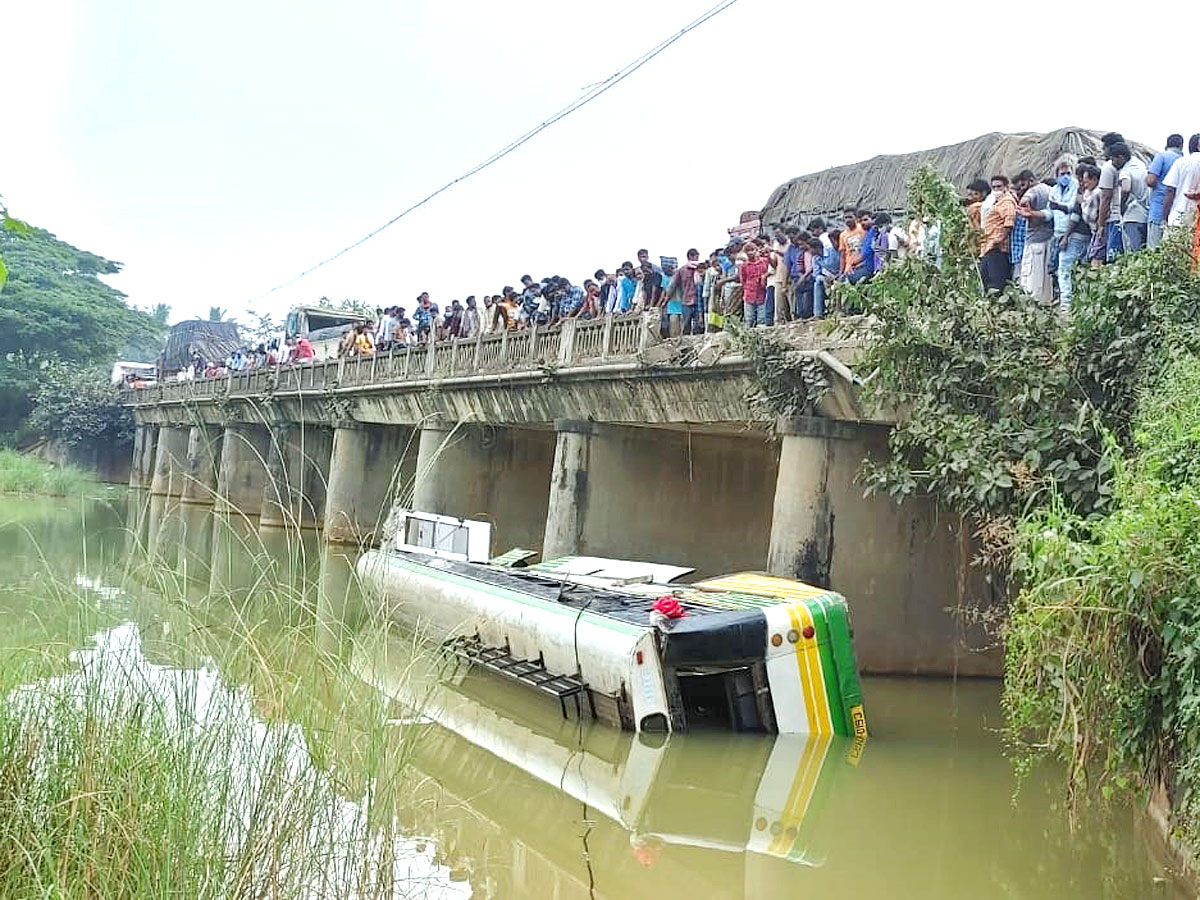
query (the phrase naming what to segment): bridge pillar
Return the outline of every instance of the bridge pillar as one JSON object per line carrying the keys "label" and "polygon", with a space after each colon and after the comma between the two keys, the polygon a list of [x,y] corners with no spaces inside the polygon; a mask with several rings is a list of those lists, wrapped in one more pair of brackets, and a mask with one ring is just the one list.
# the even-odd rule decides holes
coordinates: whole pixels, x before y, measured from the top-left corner
{"label": "bridge pillar", "polygon": [[268,429],[262,425],[238,423],[226,426],[222,440],[217,482],[217,507],[219,512],[233,513],[256,518],[260,515],[271,440]]}
{"label": "bridge pillar", "polygon": [[550,480],[549,501],[542,547],[544,558],[566,555],[596,555],[692,566],[701,576],[764,567],[770,526],[769,513],[775,469],[774,447],[766,440],[722,433],[564,421],[556,421],[558,436]]}
{"label": "bridge pillar", "polygon": [[128,539],[131,551],[143,552],[148,548],[149,536],[149,492],[153,478],[158,430],[156,425],[140,424],[136,426],[131,464],[127,510]]}
{"label": "bridge pillar", "polygon": [[326,542],[355,544],[369,541],[382,521],[389,499],[403,488],[402,466],[412,437],[412,429],[401,426],[377,426],[355,425],[335,428],[333,434],[324,511],[324,537]]}
{"label": "bridge pillar", "polygon": [[182,492],[182,502],[199,505],[211,505],[215,502],[217,483],[218,464],[221,454],[222,431],[214,426],[197,425],[192,427],[189,433],[186,460],[186,475]]}
{"label": "bridge pillar", "polygon": [[852,438],[853,428],[829,419],[811,418],[781,421],[776,432],[782,435],[773,506],[767,567],[771,573],[794,578],[822,587],[829,587],[833,552],[833,512],[829,486],[830,471],[833,464],[835,440]]}
{"label": "bridge pillar", "polygon": [[262,529],[294,527],[319,528],[324,518],[327,484],[334,433],[327,429],[296,424],[288,424],[272,429],[260,523]]}
{"label": "bridge pillar", "polygon": [[440,418],[429,418],[422,422],[419,434],[417,462],[413,491],[413,508],[426,513],[449,514],[447,505],[448,475],[448,457],[452,454],[454,445],[463,441],[466,435],[462,427]]}
{"label": "bridge pillar", "polygon": [[182,427],[164,426],[159,431],[150,486],[152,495],[180,497],[183,491],[187,461],[187,451],[190,429]]}
{"label": "bridge pillar", "polygon": [[186,480],[189,429],[184,427],[163,426],[159,430],[150,489],[148,532],[148,545],[151,556],[171,566],[175,566],[182,537],[182,522],[180,514],[180,501]]}
{"label": "bridge pillar", "polygon": [[290,489],[286,460],[287,452],[286,445],[289,426],[281,425],[269,428],[270,437],[267,456],[266,473],[261,501],[259,524],[260,529],[281,528],[291,521],[290,506]]}
{"label": "bridge pillar", "polygon": [[150,489],[154,471],[156,446],[159,430],[157,425],[137,425],[135,431],[129,487],[136,489]]}
{"label": "bridge pillar", "polygon": [[[771,573],[833,588],[848,597],[854,626],[856,651],[860,666],[866,671],[891,674],[992,675],[999,673],[1000,658],[994,651],[972,652],[970,648],[991,644],[979,626],[962,621],[949,611],[958,605],[959,550],[956,533],[930,500],[910,499],[898,504],[888,496],[865,496],[857,477],[866,458],[887,459],[887,432],[883,428],[819,418],[780,421],[777,431],[782,437],[773,508],[767,567]],[[986,586],[971,586],[974,596],[987,595]]]}
{"label": "bridge pillar", "polygon": [[543,543],[547,508],[546,486],[552,470],[555,442],[553,434],[544,430],[495,426],[475,423],[452,425],[438,419],[422,427],[419,442],[412,507],[424,512],[492,522],[494,529],[493,551],[501,552],[514,546],[536,549]]}
{"label": "bridge pillar", "polygon": [[221,452],[222,430],[213,426],[197,425],[189,430],[185,472],[180,511],[181,529],[178,554],[179,565],[185,580],[208,579],[210,572],[214,526],[212,510],[216,497],[218,464]]}
{"label": "bridge pillar", "polygon": [[555,421],[557,438],[551,475],[548,507],[542,549],[542,559],[549,559],[578,553],[581,547],[583,525],[588,496],[588,475],[589,453],[593,428],[592,423],[570,420]]}

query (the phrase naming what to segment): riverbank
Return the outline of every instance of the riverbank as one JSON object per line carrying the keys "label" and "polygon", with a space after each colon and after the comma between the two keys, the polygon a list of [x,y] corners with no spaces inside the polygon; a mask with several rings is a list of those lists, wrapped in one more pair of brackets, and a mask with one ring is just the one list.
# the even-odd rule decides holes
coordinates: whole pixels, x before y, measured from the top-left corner
{"label": "riverbank", "polygon": [[[1175,229],[1158,248],[1121,256],[1107,266],[1079,268],[1069,311],[1037,300],[1015,286],[984,292],[978,269],[976,235],[954,190],[929,168],[913,179],[911,205],[920,216],[941,226],[939,263],[910,258],[881,270],[870,282],[836,291],[835,299],[875,317],[859,367],[875,372],[865,395],[885,404],[903,398],[904,413],[889,435],[887,459],[866,462],[860,477],[869,489],[900,499],[928,495],[957,523],[962,548],[959,608],[966,622],[983,620],[1005,652],[1003,701],[1008,748],[1019,775],[1049,761],[1064,768],[1062,791],[1069,812],[1091,804],[1144,808],[1164,784],[1171,814],[1157,818],[1194,859],[1200,844],[1200,621],[1200,361],[1200,280],[1190,256],[1190,235]],[[814,384],[795,366],[803,403]],[[972,591],[967,571],[984,574],[985,588]]]}
{"label": "riverbank", "polygon": [[95,479],[84,470],[71,465],[51,463],[9,448],[0,448],[0,493],[51,496],[71,496],[78,495],[97,485]]}

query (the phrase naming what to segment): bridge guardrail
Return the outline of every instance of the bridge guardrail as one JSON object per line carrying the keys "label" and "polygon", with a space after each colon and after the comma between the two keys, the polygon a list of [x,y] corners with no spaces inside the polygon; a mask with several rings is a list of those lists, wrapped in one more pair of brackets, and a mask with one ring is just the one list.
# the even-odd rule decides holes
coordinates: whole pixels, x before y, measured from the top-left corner
{"label": "bridge guardrail", "polygon": [[[544,327],[479,335],[469,340],[456,339],[403,347],[366,356],[340,358],[233,373],[221,377],[167,382],[150,387],[120,390],[121,401],[129,405],[236,396],[331,390],[335,388],[399,383],[552,367],[568,367],[615,358],[633,357],[657,340],[658,310],[588,320],[568,319],[552,330]],[[864,323],[848,323],[852,333]]]}

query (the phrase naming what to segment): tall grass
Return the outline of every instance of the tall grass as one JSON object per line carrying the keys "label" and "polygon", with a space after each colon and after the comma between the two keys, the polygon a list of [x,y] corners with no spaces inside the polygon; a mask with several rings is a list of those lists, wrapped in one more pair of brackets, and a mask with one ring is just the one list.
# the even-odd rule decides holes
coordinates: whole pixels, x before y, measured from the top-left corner
{"label": "tall grass", "polygon": [[[49,623],[53,605],[88,609],[70,629],[52,625],[40,641],[21,630],[18,646],[0,647],[0,897],[111,898],[342,898],[439,897],[459,894],[430,844],[400,833],[397,813],[408,792],[408,758],[420,729],[405,729],[386,698],[353,676],[342,657],[352,622],[337,598],[323,597],[310,581],[290,582],[254,547],[242,591],[197,594],[169,567],[136,554],[125,570],[74,583],[49,575],[27,586],[5,585]],[[98,628],[88,641],[71,631]],[[96,590],[105,577],[121,588]],[[233,539],[253,544],[253,537],[239,531]],[[64,642],[79,648],[67,655],[58,650]],[[366,628],[384,627],[368,616]]]}
{"label": "tall grass", "polygon": [[84,470],[68,465],[58,465],[6,448],[0,448],[0,493],[37,494],[55,496],[67,496],[79,494],[96,483]]}

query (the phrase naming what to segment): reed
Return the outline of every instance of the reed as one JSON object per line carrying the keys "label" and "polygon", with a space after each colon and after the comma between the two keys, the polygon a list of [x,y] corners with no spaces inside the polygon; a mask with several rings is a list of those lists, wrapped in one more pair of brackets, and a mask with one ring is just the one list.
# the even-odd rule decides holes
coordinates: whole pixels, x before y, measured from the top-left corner
{"label": "reed", "polygon": [[73,466],[53,464],[8,448],[0,448],[0,493],[36,494],[54,496],[72,496],[80,494],[96,485],[95,480],[84,471]]}
{"label": "reed", "polygon": [[[2,587],[32,613],[6,625],[0,645],[0,896],[79,898],[273,898],[442,896],[448,876],[432,845],[401,833],[397,814],[410,794],[408,760],[422,729],[401,724],[419,718],[419,711],[398,711],[349,666],[355,633],[386,634],[388,625],[361,608],[346,612],[354,597],[326,597],[317,579],[284,577],[278,560],[242,529],[230,534],[254,560],[237,590],[198,588],[162,562],[133,552],[122,569],[71,581],[48,572],[41,579]],[[413,673],[435,670],[439,661],[414,644],[403,663]],[[300,536],[287,535],[287,553],[304,554]]]}

